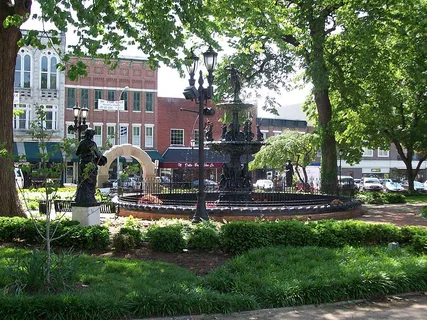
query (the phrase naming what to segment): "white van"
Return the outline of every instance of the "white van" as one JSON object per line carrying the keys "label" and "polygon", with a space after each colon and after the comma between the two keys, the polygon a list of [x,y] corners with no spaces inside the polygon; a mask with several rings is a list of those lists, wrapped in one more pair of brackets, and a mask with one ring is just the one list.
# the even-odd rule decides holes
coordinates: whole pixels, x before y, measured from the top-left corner
{"label": "white van", "polygon": [[24,186],[24,177],[22,172],[21,169],[17,168],[14,168],[15,178],[16,186],[18,189],[22,189]]}

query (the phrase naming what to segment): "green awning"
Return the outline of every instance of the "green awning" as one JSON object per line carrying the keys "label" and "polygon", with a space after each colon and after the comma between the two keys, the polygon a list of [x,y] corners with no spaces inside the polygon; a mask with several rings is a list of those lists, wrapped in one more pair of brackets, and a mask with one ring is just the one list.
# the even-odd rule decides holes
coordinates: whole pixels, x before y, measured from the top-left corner
{"label": "green awning", "polygon": [[159,160],[161,162],[164,160],[162,156],[162,154],[161,156],[157,150],[145,150],[145,151],[150,157],[153,161],[155,160]]}
{"label": "green awning", "polygon": [[[40,147],[38,142],[14,142],[14,161],[25,161],[33,163],[40,162],[42,158],[40,157],[41,153]],[[46,142],[46,151],[49,155],[49,162],[62,162],[63,160],[62,154],[59,148],[60,142]]]}

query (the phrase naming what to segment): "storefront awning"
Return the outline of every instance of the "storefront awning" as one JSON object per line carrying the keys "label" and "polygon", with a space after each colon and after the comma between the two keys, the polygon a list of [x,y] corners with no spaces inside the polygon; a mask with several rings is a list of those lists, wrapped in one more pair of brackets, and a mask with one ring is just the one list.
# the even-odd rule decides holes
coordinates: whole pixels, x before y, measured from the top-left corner
{"label": "storefront awning", "polygon": [[[43,153],[38,142],[14,142],[14,161],[25,161],[33,163],[41,162],[41,154]],[[46,150],[45,152],[49,154],[49,162],[63,162],[63,157],[61,151],[59,148],[59,142],[46,142]]]}
{"label": "storefront awning", "polygon": [[[160,167],[165,168],[198,168],[198,163],[199,159],[198,154],[198,147],[193,148],[168,148],[163,155],[163,161],[160,165]],[[216,153],[206,148],[204,149],[205,155],[205,168],[221,168],[222,164],[229,162],[229,157],[221,154]],[[246,160],[246,156],[241,156],[241,162],[243,163],[253,160],[253,156],[250,154]]]}

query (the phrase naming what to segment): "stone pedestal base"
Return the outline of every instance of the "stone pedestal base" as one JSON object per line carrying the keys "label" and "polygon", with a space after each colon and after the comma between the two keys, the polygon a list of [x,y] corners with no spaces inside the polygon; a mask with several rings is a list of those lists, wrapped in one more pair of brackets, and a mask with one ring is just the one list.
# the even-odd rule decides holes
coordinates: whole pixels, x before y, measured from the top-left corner
{"label": "stone pedestal base", "polygon": [[96,225],[100,225],[100,203],[86,204],[77,203],[73,202],[72,205],[72,220],[79,221],[81,225],[86,226]]}

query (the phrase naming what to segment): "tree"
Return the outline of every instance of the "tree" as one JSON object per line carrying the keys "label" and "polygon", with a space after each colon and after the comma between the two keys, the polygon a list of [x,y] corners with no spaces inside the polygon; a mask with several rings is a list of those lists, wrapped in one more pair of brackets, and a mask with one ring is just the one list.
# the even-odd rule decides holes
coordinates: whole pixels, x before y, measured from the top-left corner
{"label": "tree", "polygon": [[[53,47],[57,42],[56,37],[59,32],[65,32],[73,26],[79,41],[66,53],[60,52],[64,62],[59,67],[65,71],[64,66],[71,56],[100,56],[109,61],[117,57],[120,52],[130,45],[136,45],[148,58],[149,66],[156,67],[160,60],[170,65],[180,66],[180,61],[177,57],[189,34],[185,31],[190,27],[194,33],[209,41],[211,35],[200,26],[199,18],[203,21],[204,13],[201,2],[196,0],[170,1],[159,0],[139,1],[97,0],[93,1],[51,0],[38,1],[24,0],[0,0],[0,146],[2,150],[0,160],[0,187],[3,191],[0,207],[0,216],[23,216],[16,189],[9,187],[14,185],[13,169],[13,131],[12,126],[14,79],[14,72],[18,48],[23,45],[43,48],[38,36],[41,32],[31,30],[23,36],[19,28],[27,19],[37,19],[54,24],[57,29],[49,31],[52,36],[49,46]],[[70,66],[68,77],[72,79],[85,74],[85,66],[80,60],[75,64]],[[32,5],[36,2],[40,5],[41,15],[31,15]]]}
{"label": "tree", "polygon": [[[376,11],[369,12],[363,17],[364,23],[360,24],[349,32],[338,35],[335,39],[334,51],[329,62],[334,85],[332,90],[337,109],[335,114],[339,141],[345,144],[355,146],[360,151],[362,147],[387,149],[393,143],[406,167],[406,174],[409,184],[409,190],[413,191],[413,182],[422,164],[427,158],[427,36],[425,32],[427,17],[427,3],[423,1],[407,1]],[[357,17],[348,15],[346,24],[353,24]],[[414,169],[411,165],[416,153],[418,162]]]}
{"label": "tree", "polygon": [[254,160],[249,163],[249,169],[252,170],[267,167],[282,170],[284,167],[287,160],[290,159],[294,165],[300,182],[304,185],[308,185],[309,182],[306,167],[308,166],[315,160],[319,146],[319,136],[315,133],[307,133],[307,134],[296,131],[287,130],[278,136],[272,136],[266,140],[266,145],[262,147],[258,153],[254,155]]}
{"label": "tree", "polygon": [[[257,88],[264,86],[273,90],[289,87],[289,77],[299,67],[305,71],[304,81],[311,81],[313,85],[312,93],[317,110],[318,130],[321,137],[322,167],[322,188],[335,188],[337,180],[337,157],[334,133],[330,124],[332,119],[332,107],[329,95],[330,85],[330,77],[327,62],[328,52],[326,48],[329,39],[339,24],[337,17],[341,11],[352,10],[351,4],[344,4],[344,1],[329,1],[303,0],[285,1],[237,0],[232,2],[221,0],[210,3],[211,14],[216,17],[214,29],[230,38],[229,45],[237,51],[225,63],[232,62],[241,69],[244,78],[250,87]],[[269,104],[267,108],[275,107]],[[333,191],[333,189],[328,189],[324,191]]]}

